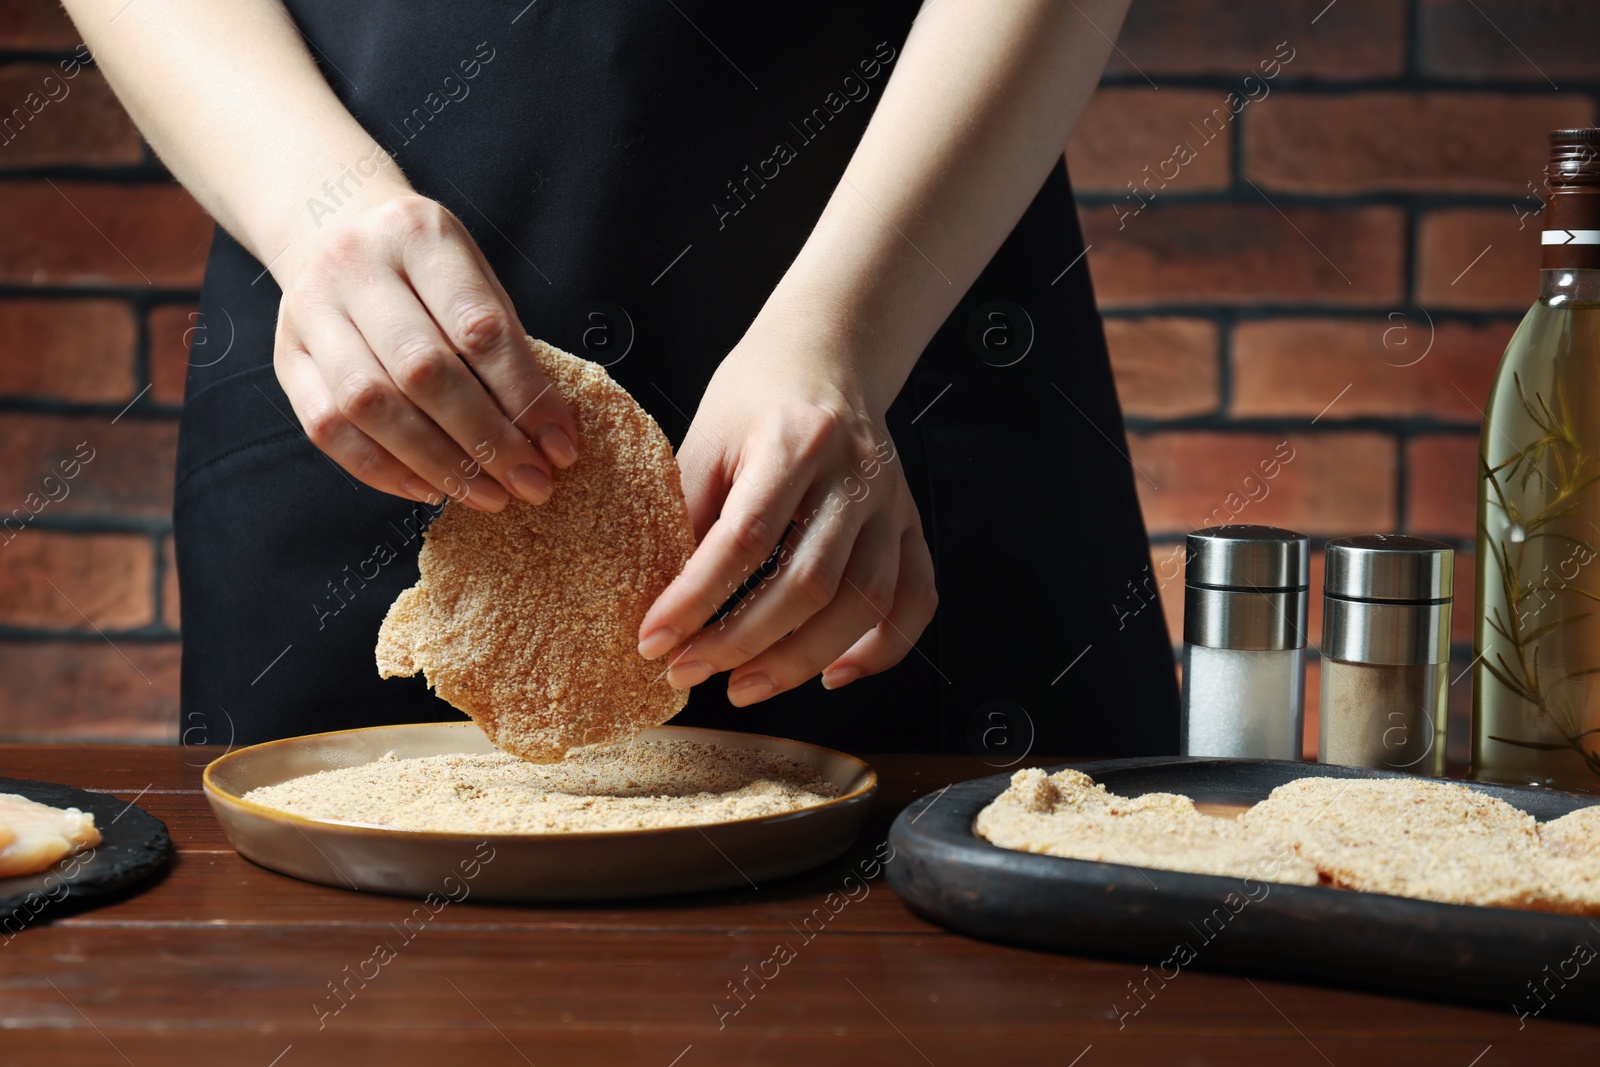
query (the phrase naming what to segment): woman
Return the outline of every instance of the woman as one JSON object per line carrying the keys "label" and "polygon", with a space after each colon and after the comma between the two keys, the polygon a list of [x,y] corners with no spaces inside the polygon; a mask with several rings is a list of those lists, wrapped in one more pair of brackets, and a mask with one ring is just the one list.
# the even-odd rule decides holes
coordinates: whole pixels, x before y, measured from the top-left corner
{"label": "woman", "polygon": [[[641,655],[673,654],[670,680],[696,689],[679,722],[747,728],[861,750],[1119,755],[1175,751],[1177,696],[1160,608],[1131,614],[1121,607],[1149,557],[1061,152],[1123,17],[1124,0],[811,4],[761,14],[725,0],[487,3],[68,0],[67,6],[112,85],[158,154],[219,222],[206,276],[182,422],[175,518],[184,623],[184,725],[241,742],[362,725],[455,717],[420,681],[379,681],[372,660],[377,626],[394,595],[415,580],[419,533],[443,497],[494,512],[514,496],[541,504],[578,446],[564,403],[528,362],[524,332],[604,363],[675,440],[700,548],[640,627]],[[755,590],[708,627],[714,609],[748,587]],[[789,529],[781,563],[754,579]]]}

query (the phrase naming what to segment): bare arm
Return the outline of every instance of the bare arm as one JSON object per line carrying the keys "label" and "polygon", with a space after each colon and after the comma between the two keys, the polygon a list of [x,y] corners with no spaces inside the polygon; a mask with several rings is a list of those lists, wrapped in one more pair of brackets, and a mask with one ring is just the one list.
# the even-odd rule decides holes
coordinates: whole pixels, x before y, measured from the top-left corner
{"label": "bare arm", "polygon": [[[512,304],[464,227],[440,205],[415,193],[397,165],[343,107],[320,74],[297,28],[279,0],[63,1],[126,109],[163,161],[209,212],[272,273],[284,294],[273,358],[282,385],[311,440],[353,474],[378,489],[418,500],[443,496],[496,511],[511,491],[538,504],[548,497],[550,463],[570,464],[575,433],[564,403],[533,366]],[[312,197],[327,201],[324,183],[337,182],[340,202],[332,218],[308,209]]]}
{"label": "bare arm", "polygon": [[917,357],[1014,227],[1054,166],[1095,87],[1129,3],[1125,0],[928,0],[915,23],[871,122],[817,226],[762,314],[782,320],[792,313],[822,312],[862,350],[853,369],[871,406],[884,410],[904,383]]}
{"label": "bare arm", "polygon": [[[1096,84],[1126,9],[1126,0],[928,0],[918,17],[868,128],[809,239],[741,342],[718,368],[680,455],[692,514],[703,541],[681,575],[657,600],[641,625],[641,655],[673,654],[670,679],[682,687],[730,668],[729,699],[742,706],[793,687],[820,672],[829,689],[897,664],[930,620],[936,604],[931,559],[913,503],[883,418],[923,349],[1015,225],[1053,167]],[[702,630],[708,616],[774,550],[791,520],[799,525],[779,556],[779,569],[731,616]]]}

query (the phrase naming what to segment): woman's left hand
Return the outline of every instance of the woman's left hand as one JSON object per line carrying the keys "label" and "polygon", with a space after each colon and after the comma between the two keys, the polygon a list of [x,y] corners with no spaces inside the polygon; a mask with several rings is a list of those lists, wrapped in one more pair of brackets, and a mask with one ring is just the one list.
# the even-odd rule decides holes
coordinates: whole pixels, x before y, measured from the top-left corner
{"label": "woman's left hand", "polygon": [[[822,673],[822,685],[831,689],[893,666],[905,656],[932,617],[937,603],[932,562],[917,511],[881,411],[873,411],[835,348],[816,340],[795,342],[796,330],[778,342],[749,335],[722,362],[705,393],[679,454],[686,497],[699,546],[680,574],[649,609],[640,629],[640,653],[650,659],[672,651],[668,679],[677,688],[687,688],[730,669],[728,700],[738,706],[755,703]],[[707,622],[782,542],[776,568],[721,619]]]}

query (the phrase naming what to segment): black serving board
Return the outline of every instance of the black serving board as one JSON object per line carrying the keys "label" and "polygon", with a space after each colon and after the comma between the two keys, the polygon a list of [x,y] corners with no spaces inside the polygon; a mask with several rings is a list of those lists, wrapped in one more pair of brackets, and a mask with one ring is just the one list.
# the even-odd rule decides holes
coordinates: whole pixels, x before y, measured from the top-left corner
{"label": "black serving board", "polygon": [[[889,883],[913,910],[936,922],[972,936],[1075,954],[1119,958],[1150,966],[1129,977],[1153,990],[1177,971],[1194,967],[1479,1005],[1532,1015],[1600,1021],[1600,958],[1584,961],[1578,945],[1600,953],[1600,919],[1440,903],[1332,888],[1253,881],[1054,857],[998,848],[972,833],[974,819],[1009,783],[1009,773],[956,784],[917,800],[900,814],[889,832],[894,860],[885,867]],[[1113,792],[1132,797],[1159,791],[1182,793],[1199,803],[1254,804],[1278,786],[1302,777],[1399,778],[1397,773],[1285,761],[1167,757],[1066,764],[1090,775]],[[1545,820],[1600,802],[1600,797],[1461,782]],[[1107,991],[1130,1011],[1141,1003],[1124,989]]]}
{"label": "black serving board", "polygon": [[103,842],[92,849],[67,857],[41,873],[0,879],[0,943],[30,925],[83,909],[157,875],[166,867],[173,850],[166,825],[140,808],[107,793],[91,792],[59,784],[0,777],[0,793],[16,794],[58,808],[74,807],[93,814]]}

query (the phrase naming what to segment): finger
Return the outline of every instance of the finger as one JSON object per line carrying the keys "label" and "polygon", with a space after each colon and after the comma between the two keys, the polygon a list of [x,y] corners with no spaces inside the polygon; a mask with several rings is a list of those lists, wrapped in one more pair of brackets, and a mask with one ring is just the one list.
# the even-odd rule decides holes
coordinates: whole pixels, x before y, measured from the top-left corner
{"label": "finger", "polygon": [[[870,513],[865,505],[851,503],[839,492],[820,492],[820,486],[803,503],[795,531],[777,554],[777,570],[744,596],[730,612],[698,633],[691,641],[669,676],[680,689],[684,664],[709,664],[715,671],[728,670],[750,661],[830,605],[842,588],[842,578],[851,561],[858,533]],[[834,650],[835,656],[849,646],[848,641]],[[870,621],[855,632],[853,639],[871,625]],[[885,575],[891,585],[895,573],[891,570]]]}
{"label": "finger", "polygon": [[[728,494],[721,513],[679,575],[648,610],[640,628],[639,654],[652,659],[675,647],[685,637],[699,630],[736,589],[769,557],[783,535],[809,480],[809,472],[785,463],[775,442],[761,447],[740,472]],[[709,665],[678,659],[679,666],[687,669],[678,673],[679,680],[699,675],[694,681],[673,681],[681,688],[696,684],[714,672]]]}
{"label": "finger", "polygon": [[728,698],[735,706],[745,706],[793,688],[816,676],[891,612],[900,554],[900,539],[890,515],[882,512],[866,521],[855,541],[836,597],[792,632],[735,670],[729,679]]}
{"label": "finger", "polygon": [[886,670],[900,662],[911,649],[935,614],[938,600],[931,555],[918,522],[901,533],[899,569],[892,606],[879,623],[825,669],[821,680],[825,688],[837,689],[861,677]]}
{"label": "finger", "polygon": [[682,484],[691,524],[697,542],[703,541],[723,506],[730,489],[729,466],[724,450],[709,443],[712,438],[692,424],[685,440],[677,454]]}
{"label": "finger", "polygon": [[465,228],[448,213],[439,242],[407,242],[403,260],[408,280],[455,351],[464,359],[509,421],[530,440],[537,443],[549,462],[564,469],[577,459],[578,431],[560,391],[537,368],[511,301]]}
{"label": "finger", "polygon": [[340,413],[441,494],[478,510],[499,511],[510,497],[493,479],[477,473],[476,462],[400,392],[352,322],[340,314],[332,313],[299,320],[297,326],[321,376]]}
{"label": "finger", "polygon": [[339,410],[306,350],[296,340],[290,340],[275,364],[280,383],[300,424],[313,444],[356,479],[380,491],[431,504],[442,502],[442,495],[346,418]]}
{"label": "finger", "polygon": [[400,391],[508,491],[535,505],[545,503],[552,490],[549,461],[513,424],[444,337],[410,288],[398,277],[386,283],[355,286],[345,295],[347,311],[368,345]]}

